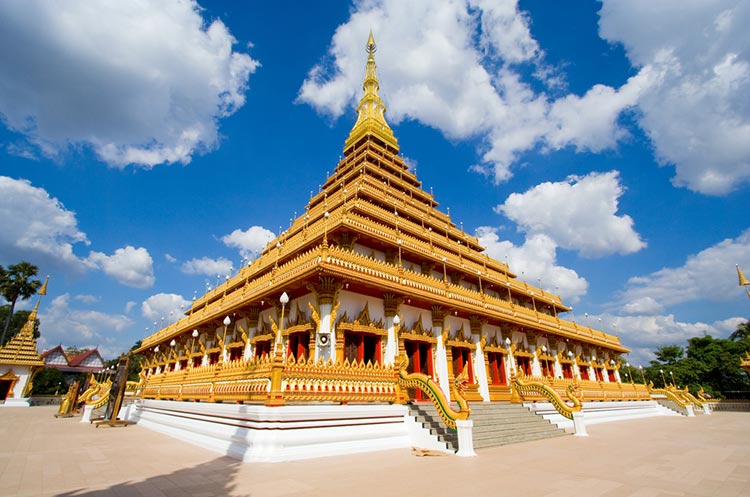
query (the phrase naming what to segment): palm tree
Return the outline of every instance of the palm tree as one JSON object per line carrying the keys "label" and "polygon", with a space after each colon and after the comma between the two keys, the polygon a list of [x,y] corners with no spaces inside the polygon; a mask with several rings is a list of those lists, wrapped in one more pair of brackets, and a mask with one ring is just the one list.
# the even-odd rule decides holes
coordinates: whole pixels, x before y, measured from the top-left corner
{"label": "palm tree", "polygon": [[0,293],[11,306],[4,327],[0,344],[4,343],[16,302],[19,298],[23,300],[28,298],[35,294],[41,285],[41,281],[30,279],[37,275],[38,267],[26,261],[21,262],[8,266],[7,270],[1,266],[0,277]]}
{"label": "palm tree", "polygon": [[747,338],[750,338],[750,321],[743,323],[739,324],[737,328],[728,338],[732,341],[740,341]]}

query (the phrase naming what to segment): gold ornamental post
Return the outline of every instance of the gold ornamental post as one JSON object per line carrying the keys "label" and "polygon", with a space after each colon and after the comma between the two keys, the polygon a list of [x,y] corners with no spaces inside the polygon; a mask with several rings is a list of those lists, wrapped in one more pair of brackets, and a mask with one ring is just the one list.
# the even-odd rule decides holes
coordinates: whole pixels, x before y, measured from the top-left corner
{"label": "gold ornamental post", "polygon": [[284,318],[285,306],[289,301],[289,297],[286,292],[283,292],[280,298],[280,302],[282,305],[281,317],[275,340],[274,349],[274,355],[271,374],[271,388],[266,398],[265,405],[272,407],[283,406],[285,402],[282,389],[282,377],[284,365],[283,349],[282,344],[282,335],[284,323]]}

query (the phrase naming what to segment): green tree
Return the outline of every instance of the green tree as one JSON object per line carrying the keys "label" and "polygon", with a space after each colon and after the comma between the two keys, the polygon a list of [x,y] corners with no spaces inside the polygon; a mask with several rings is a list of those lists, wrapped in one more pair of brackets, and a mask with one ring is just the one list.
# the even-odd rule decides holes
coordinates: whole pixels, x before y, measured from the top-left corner
{"label": "green tree", "polygon": [[[8,342],[18,333],[27,321],[31,311],[26,310],[22,310],[14,313],[11,319],[8,332],[4,342],[0,342],[0,346],[4,346]],[[0,306],[0,322],[5,322],[10,312],[10,305]],[[39,320],[36,318],[34,325],[34,337],[39,338]]]}
{"label": "green tree", "polygon": [[19,298],[23,300],[28,298],[35,294],[41,285],[40,280],[33,280],[32,278],[37,275],[38,267],[26,261],[21,262],[8,266],[7,270],[1,266],[0,277],[0,293],[10,305],[10,312],[6,318],[0,343],[5,343],[5,338],[10,326],[11,317],[13,316],[16,303]]}
{"label": "green tree", "polygon": [[67,391],[66,375],[56,368],[46,368],[34,377],[32,391],[32,395],[51,395],[56,393],[63,394]]}
{"label": "green tree", "polygon": [[670,345],[661,347],[654,352],[658,360],[659,361],[666,364],[674,364],[681,359],[682,359],[685,353],[684,349],[682,347],[675,345]]}

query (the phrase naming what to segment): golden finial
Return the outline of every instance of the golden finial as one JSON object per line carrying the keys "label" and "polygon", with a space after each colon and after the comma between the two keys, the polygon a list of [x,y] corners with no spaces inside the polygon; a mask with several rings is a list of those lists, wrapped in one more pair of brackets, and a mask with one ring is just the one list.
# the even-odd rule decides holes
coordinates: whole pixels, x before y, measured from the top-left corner
{"label": "golden finial", "polygon": [[48,284],[49,276],[50,275],[46,276],[45,280],[41,287],[37,293],[38,295],[42,296],[46,296]]}
{"label": "golden finial", "polygon": [[736,269],[738,274],[739,286],[746,286],[750,285],[750,280],[748,280],[742,272],[739,266],[740,265],[736,265]]}
{"label": "golden finial", "polygon": [[742,272],[739,266],[740,265],[736,265],[737,275],[738,273],[739,286],[741,286],[745,287],[745,289],[748,295],[749,298],[750,296],[750,288],[747,287],[750,286],[750,280],[748,280]]}
{"label": "golden finial", "polygon": [[344,152],[346,156],[353,146],[363,138],[369,135],[377,139],[398,154],[399,149],[398,142],[384,116],[386,108],[379,96],[379,84],[377,76],[377,68],[374,55],[377,49],[372,32],[370,32],[366,46],[366,51],[368,55],[363,86],[364,94],[357,107],[358,118],[345,143]]}

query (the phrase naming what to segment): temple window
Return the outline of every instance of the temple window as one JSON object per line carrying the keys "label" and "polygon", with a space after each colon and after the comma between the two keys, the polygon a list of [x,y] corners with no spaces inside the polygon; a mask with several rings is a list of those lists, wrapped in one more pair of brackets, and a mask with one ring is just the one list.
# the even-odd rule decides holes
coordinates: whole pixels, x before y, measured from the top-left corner
{"label": "temple window", "polygon": [[186,359],[182,360],[181,360],[179,364],[180,364],[180,369],[182,370],[187,368],[188,360]]}
{"label": "temple window", "polygon": [[192,358],[192,366],[195,367],[200,367],[202,362],[203,357],[199,355]]}
{"label": "temple window", "polygon": [[571,364],[570,363],[566,363],[562,362],[561,365],[563,378],[570,379],[574,378],[573,377],[573,369]]}
{"label": "temple window", "polygon": [[301,358],[309,359],[310,333],[306,331],[304,332],[290,333],[288,340],[288,356],[292,357],[297,360]]}
{"label": "temple window", "polygon": [[531,376],[531,362],[530,357],[522,356],[516,356],[516,363],[518,371],[522,374],[526,376]]}
{"label": "temple window", "polygon": [[581,376],[581,380],[588,380],[590,379],[589,372],[589,368],[586,366],[581,366],[583,367],[579,367],[580,375]]}
{"label": "temple window", "polygon": [[271,348],[271,340],[262,341],[256,342],[254,355],[258,358],[264,357],[270,354]]}
{"label": "temple window", "polygon": [[219,361],[220,352],[216,351],[218,352],[213,352],[209,354],[209,364],[212,365],[217,364]]}
{"label": "temple window", "polygon": [[381,361],[381,341],[380,336],[374,334],[351,332],[346,332],[344,346],[345,357],[350,363],[355,362],[362,362],[367,363],[368,361],[378,365]]}
{"label": "temple window", "polygon": [[243,355],[243,348],[241,347],[234,347],[230,349],[229,354],[229,361],[233,361],[241,359]]}

